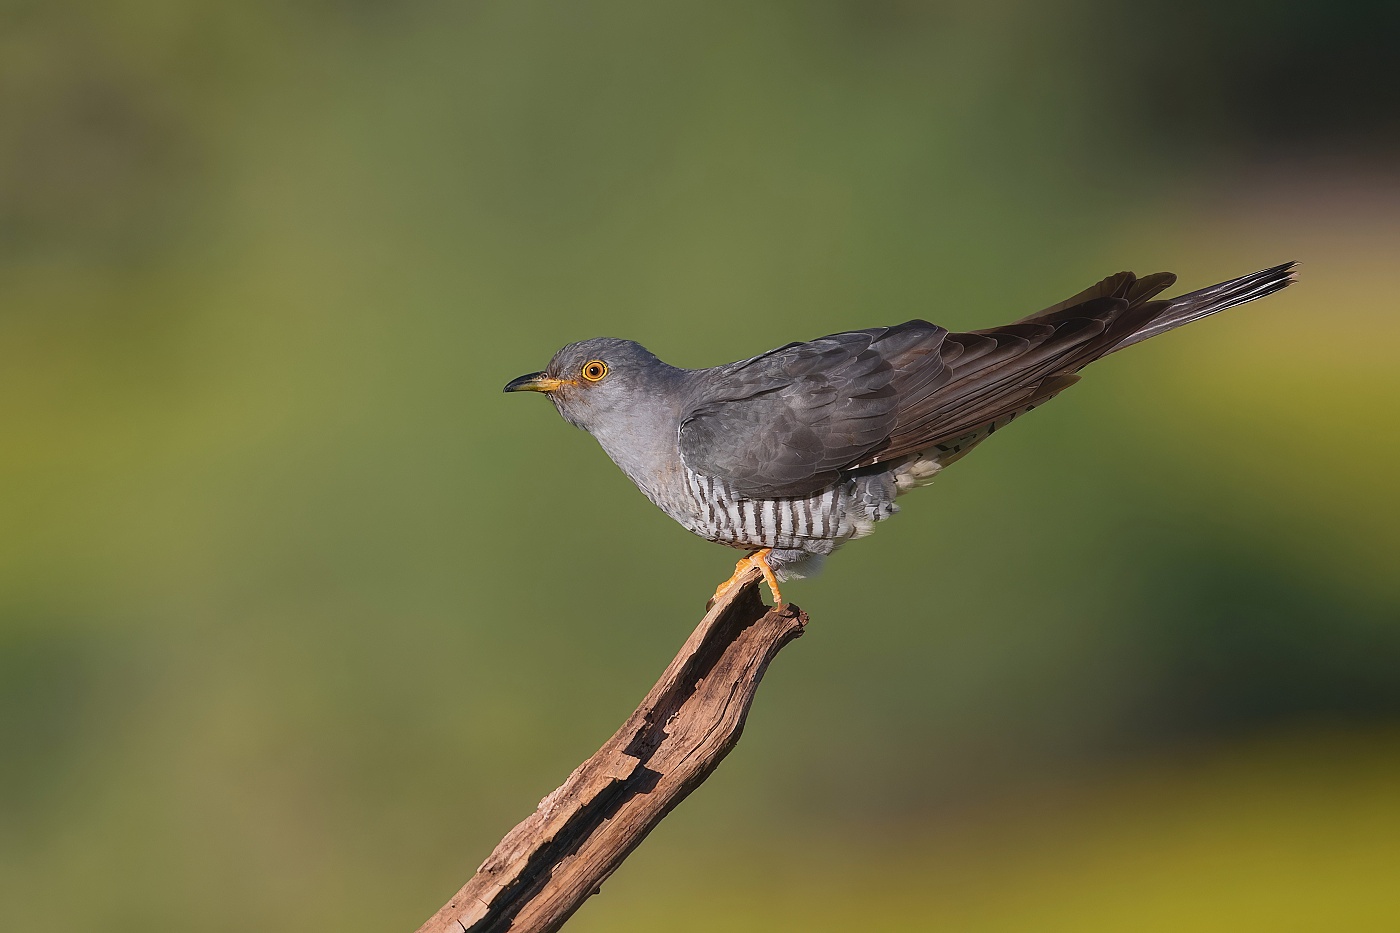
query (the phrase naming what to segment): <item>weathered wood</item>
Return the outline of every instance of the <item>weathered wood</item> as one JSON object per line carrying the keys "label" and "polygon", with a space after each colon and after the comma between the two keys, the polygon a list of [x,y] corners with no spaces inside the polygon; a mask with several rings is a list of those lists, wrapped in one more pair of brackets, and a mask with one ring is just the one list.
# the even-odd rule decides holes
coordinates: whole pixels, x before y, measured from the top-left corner
{"label": "weathered wood", "polygon": [[709,611],[636,711],[597,753],[578,767],[561,786],[541,801],[536,811],[509,832],[469,882],[421,928],[418,933],[544,933],[558,929],[676,805],[704,781],[737,742],[758,685],[771,659],[802,632],[808,618],[797,607],[769,611],[759,599],[759,571],[751,568]]}

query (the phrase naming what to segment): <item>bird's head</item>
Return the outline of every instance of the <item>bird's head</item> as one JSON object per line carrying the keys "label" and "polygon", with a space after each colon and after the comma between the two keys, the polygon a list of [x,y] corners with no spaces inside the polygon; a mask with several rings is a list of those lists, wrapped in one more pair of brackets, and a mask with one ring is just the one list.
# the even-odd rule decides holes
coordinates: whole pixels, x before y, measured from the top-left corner
{"label": "bird's head", "polygon": [[651,407],[661,398],[666,380],[680,371],[662,362],[636,342],[612,338],[595,338],[566,346],[557,352],[545,370],[518,377],[504,387],[504,392],[533,391],[547,395],[564,418],[572,424],[590,431],[626,422],[641,410]]}

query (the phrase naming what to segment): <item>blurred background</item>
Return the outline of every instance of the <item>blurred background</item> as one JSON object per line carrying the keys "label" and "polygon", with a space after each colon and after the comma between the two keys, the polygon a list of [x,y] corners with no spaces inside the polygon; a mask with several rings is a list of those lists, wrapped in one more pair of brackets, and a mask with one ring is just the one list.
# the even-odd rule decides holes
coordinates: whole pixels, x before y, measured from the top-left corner
{"label": "blurred background", "polygon": [[674,526],[543,399],[499,394],[564,343],[601,334],[632,337],[676,365],[714,365],[802,337],[923,317],[962,330],[1022,317],[1122,268],[1177,271],[1185,291],[1291,259],[1304,261],[1299,286],[1101,362],[1082,384],[982,447],[789,596],[812,614],[812,627],[770,670],[739,748],[578,914],[570,930],[1360,931],[1400,929],[1400,434],[1396,259],[1400,244],[1400,7],[1385,0],[1272,2],[592,2],[10,0],[0,7],[0,927],[13,931],[412,930],[453,893],[501,837],[625,719],[684,639],[736,556]]}

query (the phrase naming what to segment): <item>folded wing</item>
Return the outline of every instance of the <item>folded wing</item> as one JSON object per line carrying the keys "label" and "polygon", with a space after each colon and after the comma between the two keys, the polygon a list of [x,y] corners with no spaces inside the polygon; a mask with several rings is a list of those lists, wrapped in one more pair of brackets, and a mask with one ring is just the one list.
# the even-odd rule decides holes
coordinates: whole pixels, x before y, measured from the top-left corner
{"label": "folded wing", "polygon": [[893,327],[844,333],[791,345],[721,369],[680,430],[683,460],[695,471],[726,481],[743,496],[770,498],[806,495],[834,482],[842,473],[941,448],[948,462],[1013,418],[1075,383],[1078,371],[1103,355],[1225,309],[1269,294],[1293,282],[1293,262],[1168,300],[1153,300],[1176,280],[1170,272],[1138,277],[1129,271],[1112,275],[1075,296],[1011,324],[960,334],[919,319]]}
{"label": "folded wing", "polygon": [[781,348],[715,372],[680,430],[680,447],[684,463],[697,472],[723,481],[741,495],[756,498],[775,498],[807,495],[835,482],[841,470],[885,443],[897,421],[898,395],[891,383],[895,370],[872,345],[882,330],[839,334]]}

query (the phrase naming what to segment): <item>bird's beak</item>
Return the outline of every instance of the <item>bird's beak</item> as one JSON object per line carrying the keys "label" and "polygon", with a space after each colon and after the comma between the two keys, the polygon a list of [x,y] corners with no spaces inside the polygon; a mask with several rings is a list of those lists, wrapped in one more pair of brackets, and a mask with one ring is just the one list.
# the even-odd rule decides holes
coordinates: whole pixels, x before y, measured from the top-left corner
{"label": "bird's beak", "polygon": [[551,392],[565,384],[565,380],[550,377],[544,372],[537,372],[520,376],[508,382],[502,391],[507,392],[530,391],[537,392]]}

